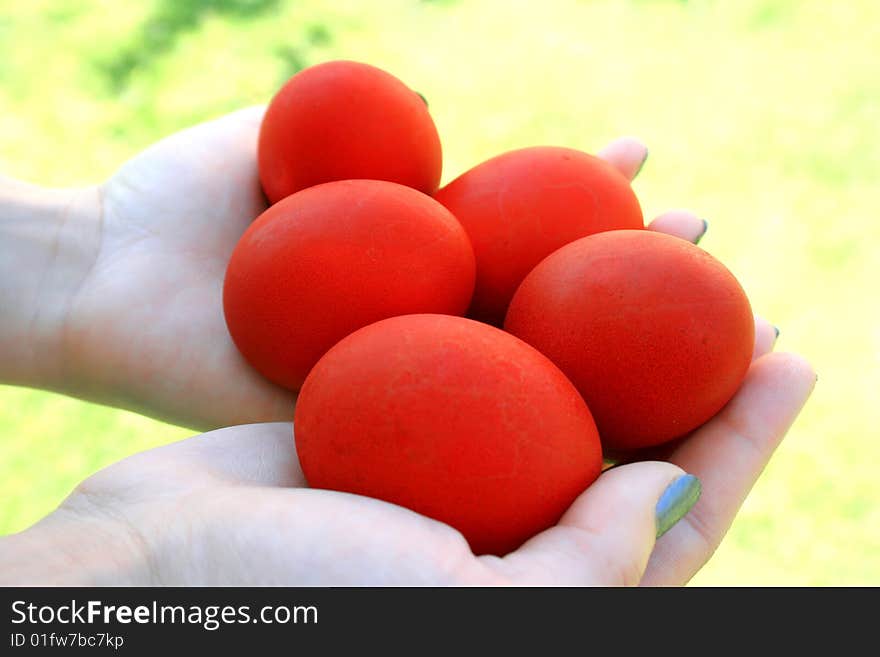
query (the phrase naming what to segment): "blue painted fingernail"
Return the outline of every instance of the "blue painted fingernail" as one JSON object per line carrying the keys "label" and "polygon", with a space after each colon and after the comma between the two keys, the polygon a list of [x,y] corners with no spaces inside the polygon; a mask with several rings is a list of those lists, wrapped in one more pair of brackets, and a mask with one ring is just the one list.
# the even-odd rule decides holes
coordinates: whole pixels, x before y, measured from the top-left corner
{"label": "blue painted fingernail", "polygon": [[656,537],[659,538],[675,525],[694,505],[699,499],[702,488],[700,480],[695,475],[685,474],[676,479],[665,489],[656,506],[655,513],[657,530]]}
{"label": "blue painted fingernail", "polygon": [[702,230],[696,237],[693,242],[695,245],[699,243],[706,233],[708,229],[708,223],[706,219],[701,219],[703,225]]}

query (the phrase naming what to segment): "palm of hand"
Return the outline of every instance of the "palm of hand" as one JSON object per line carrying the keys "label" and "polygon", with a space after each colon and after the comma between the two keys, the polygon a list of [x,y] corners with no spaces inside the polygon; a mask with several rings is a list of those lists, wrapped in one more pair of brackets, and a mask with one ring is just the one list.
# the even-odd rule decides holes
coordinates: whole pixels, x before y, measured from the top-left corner
{"label": "palm of hand", "polygon": [[471,578],[466,559],[471,556],[463,539],[453,529],[396,506],[368,498],[306,488],[296,457],[289,423],[277,423],[225,429],[135,456],[100,472],[82,484],[62,507],[79,515],[100,509],[113,518],[125,517],[125,528],[137,528],[129,543],[150,555],[137,563],[149,563],[149,569],[138,569],[128,574],[139,584],[226,585],[294,584],[299,585],[448,583],[457,578]]}
{"label": "palm of hand", "polygon": [[124,165],[102,188],[101,243],[96,262],[72,304],[66,337],[73,371],[87,366],[95,385],[126,397],[104,401],[199,427],[215,427],[259,420],[290,419],[294,395],[264,380],[241,358],[228,335],[222,309],[222,287],[227,261],[242,232],[266,207],[256,174],[256,133],[263,110],[254,107],[179,133],[154,145]]}
{"label": "palm of hand", "polygon": [[[606,532],[603,525],[588,531],[578,525],[596,521],[597,515],[609,516],[606,504],[634,483],[660,489],[678,470],[668,463],[634,464],[606,476],[578,501],[559,526],[546,531],[507,557],[474,557],[462,536],[452,528],[403,508],[374,499],[332,491],[308,489],[297,461],[289,422],[227,428],[144,453],[110,467],[85,481],[61,508],[75,517],[108,518],[113,543],[127,547],[115,550],[116,561],[132,565],[123,576],[136,585],[337,585],[356,586],[542,584],[636,584],[650,552],[650,541],[633,540],[632,532]],[[629,505],[646,507],[632,515],[641,533],[652,539],[653,521],[650,506],[639,499]],[[632,512],[624,499],[621,511]]]}

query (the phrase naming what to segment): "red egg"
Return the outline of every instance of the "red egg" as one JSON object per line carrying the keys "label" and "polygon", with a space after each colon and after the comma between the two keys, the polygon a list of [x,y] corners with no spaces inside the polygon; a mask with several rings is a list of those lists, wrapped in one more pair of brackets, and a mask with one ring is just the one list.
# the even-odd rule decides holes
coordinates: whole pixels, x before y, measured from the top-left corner
{"label": "red egg", "polygon": [[754,322],[749,302],[740,284],[724,265],[695,245],[681,239],[649,231],[622,230],[597,234],[571,243],[546,258],[524,280],[511,302],[504,328],[538,349],[556,363],[577,387],[593,413],[605,449],[622,450],[657,445],[685,435],[712,417],[729,401],[739,387],[749,366],[754,344]]}
{"label": "red egg", "polygon": [[474,298],[467,316],[500,326],[512,296],[523,279],[541,260],[560,247],[579,238],[602,231],[643,227],[642,211],[628,180],[611,165],[600,158],[572,149],[556,147],[533,147],[512,151],[495,157],[469,170],[438,191],[434,196],[457,217],[471,238],[477,262],[477,276]]}
{"label": "red egg", "polygon": [[463,314],[469,304],[474,284],[474,256],[465,232],[448,210],[425,194],[395,183],[367,180],[331,182],[304,190],[270,207],[248,228],[233,251],[226,273],[223,298],[226,321],[233,341],[249,363],[271,381],[297,391],[308,372],[328,348],[353,331],[378,320],[397,315],[422,312]]}
{"label": "red egg", "polygon": [[360,494],[398,504],[448,524],[462,532],[475,553],[506,554],[532,536],[556,523],[575,498],[598,477],[602,463],[601,449],[591,413],[571,383],[548,359],[515,337],[496,328],[464,318],[423,314],[386,319],[357,331],[333,347],[312,370],[302,388],[296,408],[294,426],[297,453],[309,486]]}
{"label": "red egg", "polygon": [[258,170],[264,191],[270,202],[275,203],[288,195],[316,184],[343,179],[376,179],[400,183],[430,194],[436,190],[441,177],[442,161],[441,145],[435,125],[422,98],[393,75],[373,66],[351,61],[332,61],[307,68],[293,76],[272,99],[262,122],[258,143]]}

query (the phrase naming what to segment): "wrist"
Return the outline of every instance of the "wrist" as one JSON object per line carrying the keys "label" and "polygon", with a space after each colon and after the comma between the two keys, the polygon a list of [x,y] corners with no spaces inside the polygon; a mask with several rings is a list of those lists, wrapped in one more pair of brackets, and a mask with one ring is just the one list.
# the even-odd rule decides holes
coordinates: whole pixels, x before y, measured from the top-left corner
{"label": "wrist", "polygon": [[101,206],[98,188],[70,189],[47,189],[3,179],[0,183],[0,305],[3,309],[0,322],[0,382],[39,387],[53,388],[64,383],[63,335],[65,321],[77,291],[86,279],[94,264],[100,247]]}

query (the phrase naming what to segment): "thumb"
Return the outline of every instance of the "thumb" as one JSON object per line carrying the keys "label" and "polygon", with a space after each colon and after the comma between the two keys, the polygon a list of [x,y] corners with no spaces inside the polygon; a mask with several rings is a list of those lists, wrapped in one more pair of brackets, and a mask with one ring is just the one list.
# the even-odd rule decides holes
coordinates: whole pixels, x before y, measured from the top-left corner
{"label": "thumb", "polygon": [[596,586],[638,585],[657,538],[685,515],[699,497],[700,481],[671,463],[650,461],[628,464],[607,470],[578,498],[556,525],[531,539],[516,551],[504,558],[499,566],[520,584]]}

